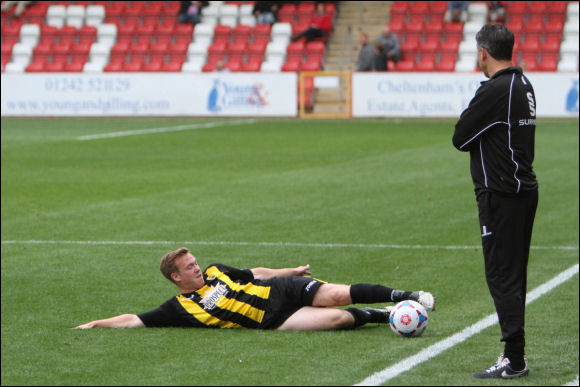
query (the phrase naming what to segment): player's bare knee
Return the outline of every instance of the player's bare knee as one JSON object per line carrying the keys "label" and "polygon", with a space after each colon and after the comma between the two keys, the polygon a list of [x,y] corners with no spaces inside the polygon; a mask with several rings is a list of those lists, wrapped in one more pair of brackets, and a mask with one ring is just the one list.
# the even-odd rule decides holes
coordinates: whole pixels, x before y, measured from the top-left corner
{"label": "player's bare knee", "polygon": [[329,284],[324,286],[322,296],[323,296],[321,301],[324,303],[322,306],[344,306],[350,304],[350,298],[349,289],[347,286],[339,285]]}
{"label": "player's bare knee", "polygon": [[353,316],[349,313],[345,311],[341,310],[335,317],[334,321],[334,325],[336,329],[347,329],[352,328],[355,322]]}

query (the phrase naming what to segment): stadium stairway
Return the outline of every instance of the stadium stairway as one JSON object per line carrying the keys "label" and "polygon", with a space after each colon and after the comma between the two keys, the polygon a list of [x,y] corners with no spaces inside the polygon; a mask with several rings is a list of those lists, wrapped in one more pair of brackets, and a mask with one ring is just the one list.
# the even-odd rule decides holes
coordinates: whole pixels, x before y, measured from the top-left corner
{"label": "stadium stairway", "polygon": [[359,38],[360,32],[364,32],[368,34],[370,41],[379,36],[385,23],[387,23],[389,15],[389,5],[393,1],[343,1],[338,4],[339,9],[337,15],[334,31],[328,43],[327,54],[325,62],[325,70],[330,71],[350,71],[354,69],[360,48]]}

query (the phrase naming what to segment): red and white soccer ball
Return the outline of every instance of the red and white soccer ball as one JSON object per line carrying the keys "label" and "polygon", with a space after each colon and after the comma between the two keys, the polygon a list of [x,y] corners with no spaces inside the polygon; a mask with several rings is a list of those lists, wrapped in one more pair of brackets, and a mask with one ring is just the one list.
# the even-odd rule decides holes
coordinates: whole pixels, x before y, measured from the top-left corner
{"label": "red and white soccer ball", "polygon": [[420,303],[410,300],[407,300],[397,303],[390,314],[390,324],[391,328],[396,335],[404,337],[416,337],[421,335],[427,326],[428,322],[428,315],[426,310]]}

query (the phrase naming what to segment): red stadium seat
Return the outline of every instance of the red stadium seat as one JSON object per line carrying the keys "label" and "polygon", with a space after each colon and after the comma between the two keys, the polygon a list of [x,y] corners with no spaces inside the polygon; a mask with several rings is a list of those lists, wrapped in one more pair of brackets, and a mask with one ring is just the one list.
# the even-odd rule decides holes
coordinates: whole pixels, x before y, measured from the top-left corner
{"label": "red stadium seat", "polygon": [[409,13],[412,15],[427,15],[429,12],[429,5],[427,1],[416,1],[410,4],[409,5]]}
{"label": "red stadium seat", "polygon": [[73,61],[74,62],[78,62],[79,60],[77,59],[87,59],[90,53],[91,44],[85,43],[79,43],[73,45],[71,50]]}
{"label": "red stadium seat", "polygon": [[391,17],[397,15],[401,15],[406,16],[408,12],[409,8],[409,2],[407,1],[396,1],[390,6],[389,10]]}
{"label": "red stadium seat", "polygon": [[223,37],[227,38],[228,41],[232,33],[232,27],[228,25],[223,25],[219,24],[215,26],[214,31],[214,39],[216,38]]}
{"label": "red stadium seat", "polygon": [[165,42],[159,42],[151,45],[149,50],[150,60],[153,59],[153,61],[157,62],[164,61],[164,59],[169,49],[169,44]]}
{"label": "red stadium seat", "polygon": [[271,26],[268,24],[261,24],[254,26],[253,30],[254,42],[256,37],[260,36],[269,38],[271,33]]}
{"label": "red stadium seat", "polygon": [[557,37],[550,40],[546,40],[545,42],[541,44],[540,48],[542,53],[545,54],[558,54],[560,50],[560,44],[559,37]]}
{"label": "red stadium seat", "polygon": [[161,36],[166,36],[172,37],[172,36],[175,32],[176,25],[174,24],[158,24],[155,28],[155,35],[157,39]]}
{"label": "red stadium seat", "polygon": [[424,27],[427,34],[432,34],[439,35],[443,34],[444,26],[443,21],[441,20],[431,20],[430,22],[426,23]]}
{"label": "red stadium seat", "polygon": [[225,67],[231,71],[232,72],[240,72],[242,67],[241,62],[236,62],[238,61],[233,62],[227,61],[229,62],[225,64]]}
{"label": "red stadium seat", "polygon": [[161,14],[162,14],[162,5],[156,2],[151,2],[150,4],[145,6],[142,11],[143,25],[153,25],[153,26],[157,25]]}
{"label": "red stadium seat", "polygon": [[441,60],[436,64],[435,69],[435,71],[444,72],[453,72],[455,68],[455,64],[456,62],[454,58],[452,59]]}
{"label": "red stadium seat", "polygon": [[287,61],[282,65],[281,70],[283,72],[299,72],[301,67],[301,62],[299,61],[294,60],[292,61]]}
{"label": "red stadium seat", "polygon": [[438,52],[439,50],[439,40],[427,40],[420,43],[418,48],[419,52],[424,53],[430,53],[434,54]]}
{"label": "red stadium seat", "polygon": [[129,43],[123,42],[119,43],[117,43],[112,47],[110,52],[111,58],[111,60],[115,59],[115,61],[120,61],[119,57],[120,58],[124,58],[129,54],[129,50],[130,46]]}
{"label": "red stadium seat", "polygon": [[413,61],[407,60],[403,60],[396,63],[395,68],[396,71],[407,72],[411,72],[415,70],[415,62]]}
{"label": "red stadium seat", "polygon": [[311,55],[315,55],[322,56],[325,54],[326,48],[324,43],[319,41],[311,41],[313,42],[308,42],[305,47],[306,55],[310,56]]}
{"label": "red stadium seat", "polygon": [[551,1],[548,5],[547,13],[550,15],[566,15],[568,2],[564,1]]}
{"label": "red stadium seat", "polygon": [[259,72],[260,70],[261,65],[261,61],[259,62],[253,62],[252,61],[248,62],[242,63],[242,66],[241,71],[250,72]]}
{"label": "red stadium seat", "polygon": [[66,63],[64,66],[64,67],[63,71],[68,72],[83,72],[85,62],[73,62],[71,63]]}
{"label": "red stadium seat", "polygon": [[224,43],[214,43],[209,46],[208,51],[208,55],[211,56],[215,56],[219,55],[221,56],[225,56],[226,52],[226,44]]}
{"label": "red stadium seat", "polygon": [[52,48],[53,44],[51,43],[39,43],[34,47],[33,52],[34,61],[38,62],[41,61],[46,62],[48,59],[52,54]]}
{"label": "red stadium seat", "polygon": [[254,57],[256,56],[261,58],[264,56],[267,45],[267,43],[261,42],[256,42],[248,44],[247,49],[248,57]]}
{"label": "red stadium seat", "polygon": [[417,52],[419,48],[419,41],[416,39],[412,39],[410,40],[406,40],[402,43],[400,45],[403,54],[407,53],[412,54],[418,53]]}
{"label": "red stadium seat", "polygon": [[406,34],[407,36],[412,35],[418,35],[419,37],[423,34],[424,30],[424,23],[420,20],[415,22],[406,24],[405,28]]}
{"label": "red stadium seat", "polygon": [[145,43],[143,43],[135,42],[130,45],[129,49],[129,53],[132,55],[136,55],[145,56],[148,54],[149,50],[149,44]]}
{"label": "red stadium seat", "polygon": [[236,62],[241,63],[244,59],[246,55],[247,48],[247,44],[238,42],[233,42],[228,46],[228,50],[227,54],[228,58],[228,62]]}
{"label": "red stadium seat", "polygon": [[440,45],[440,51],[443,53],[451,53],[456,54],[458,51],[461,40],[462,39],[458,37],[456,38],[448,38],[443,42]]}
{"label": "red stadium seat", "polygon": [[531,36],[528,36],[525,42],[521,43],[520,42],[519,49],[522,53],[531,54],[537,55],[539,53],[540,49],[540,43],[539,36],[535,37]]}
{"label": "red stadium seat", "polygon": [[111,62],[107,64],[106,64],[104,68],[103,69],[104,72],[122,72],[123,70],[123,64],[121,63],[115,63]]}
{"label": "red stadium seat", "polygon": [[530,16],[535,15],[540,15],[545,16],[548,11],[548,2],[546,1],[540,1],[536,0],[529,4],[527,11]]}
{"label": "red stadium seat", "polygon": [[45,72],[44,65],[45,67],[45,64],[40,62],[33,62],[29,64],[28,64],[25,69],[25,72]]}
{"label": "red stadium seat", "polygon": [[143,63],[139,63],[132,62],[128,63],[124,63],[122,67],[122,71],[127,72],[138,72],[142,71],[143,65]]}
{"label": "red stadium seat", "polygon": [[298,42],[293,42],[288,44],[286,52],[288,57],[289,56],[293,56],[302,58],[304,56],[305,50],[305,44],[302,40]]}
{"label": "red stadium seat", "polygon": [[451,22],[449,23],[445,23],[444,26],[444,30],[446,37],[446,39],[450,37],[451,36],[457,36],[462,37],[463,31],[463,23],[459,22]]}
{"label": "red stadium seat", "polygon": [[506,9],[507,14],[510,15],[525,14],[527,13],[527,1],[512,1],[510,2],[504,2],[504,5]]}
{"label": "red stadium seat", "polygon": [[47,72],[63,72],[64,70],[64,63],[54,62],[52,63],[48,63],[44,65],[44,70]]}
{"label": "red stadium seat", "polygon": [[415,71],[422,72],[433,72],[435,69],[435,64],[434,60],[423,60],[421,61],[415,65]]}
{"label": "red stadium seat", "polygon": [[162,66],[161,71],[166,72],[180,72],[183,64],[183,62],[170,62],[166,63],[163,63]]}
{"label": "red stadium seat", "polygon": [[447,1],[433,1],[428,4],[429,9],[429,13],[431,18],[431,20],[439,18],[442,19],[447,9]]}
{"label": "red stadium seat", "polygon": [[142,36],[153,37],[156,29],[156,26],[153,24],[145,24],[141,25],[138,25],[135,30],[135,34],[139,36]]}
{"label": "red stadium seat", "polygon": [[169,50],[169,54],[170,62],[179,62],[179,61],[183,62],[185,59],[188,49],[188,44],[179,42],[175,42],[177,43],[170,44],[168,50]]}
{"label": "red stadium seat", "polygon": [[307,61],[303,63],[301,67],[301,71],[320,71],[321,69],[321,62],[317,61]]}
{"label": "red stadium seat", "polygon": [[239,24],[238,24],[234,27],[233,31],[233,35],[236,36],[246,36],[249,38],[252,34],[252,27],[247,25]]}
{"label": "red stadium seat", "polygon": [[176,39],[180,37],[188,38],[190,42],[193,36],[194,30],[193,25],[189,24],[176,24],[174,28],[174,35]]}
{"label": "red stadium seat", "polygon": [[216,66],[215,63],[211,63],[207,62],[202,68],[202,72],[212,72],[216,70]]}
{"label": "red stadium seat", "polygon": [[400,36],[404,33],[405,27],[405,21],[401,19],[402,20],[393,20],[391,17],[391,21],[389,23],[389,27],[391,31],[399,36]]}
{"label": "red stadium seat", "polygon": [[68,43],[60,43],[53,45],[52,49],[53,55],[53,62],[61,62],[61,63],[68,60],[68,57],[70,53],[72,44]]}
{"label": "red stadium seat", "polygon": [[162,67],[162,63],[158,62],[151,62],[143,64],[143,66],[142,71],[147,72],[160,72]]}
{"label": "red stadium seat", "polygon": [[134,1],[129,4],[127,4],[124,13],[124,18],[125,24],[131,23],[138,24],[140,23],[144,7],[144,5],[142,2]]}
{"label": "red stadium seat", "polygon": [[280,22],[288,22],[292,23],[294,20],[296,12],[296,5],[291,3],[283,3],[279,10],[277,15]]}

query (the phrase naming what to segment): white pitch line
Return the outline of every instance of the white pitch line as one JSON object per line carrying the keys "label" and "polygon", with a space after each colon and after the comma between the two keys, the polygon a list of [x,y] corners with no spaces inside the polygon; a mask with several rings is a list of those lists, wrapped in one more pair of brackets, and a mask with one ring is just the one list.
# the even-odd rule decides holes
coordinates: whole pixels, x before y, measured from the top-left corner
{"label": "white pitch line", "polygon": [[[424,349],[415,355],[411,356],[368,377],[356,385],[370,385],[374,386],[381,385],[405,372],[451,348],[487,328],[498,323],[498,318],[496,313],[494,313],[459,332]],[[527,294],[526,305],[531,303],[577,274],[579,270],[579,265],[575,264],[552,279],[539,286]]]}
{"label": "white pitch line", "polygon": [[[411,249],[474,250],[481,249],[481,246],[425,245],[374,244],[338,243],[311,243],[289,242],[255,242],[233,241],[84,241],[62,240],[4,240],[1,244],[64,244],[95,245],[181,245],[244,246],[273,247],[301,247],[324,248],[348,248],[391,249]],[[530,249],[545,250],[556,250],[577,251],[579,246],[531,246]]]}
{"label": "white pitch line", "polygon": [[577,375],[575,379],[575,380],[569,382],[563,385],[564,386],[579,386],[579,376]]}
{"label": "white pitch line", "polygon": [[211,122],[194,124],[168,127],[134,130],[122,131],[91,135],[77,137],[76,139],[80,141],[94,140],[98,139],[120,137],[138,135],[144,134],[161,133],[188,130],[200,129],[224,126],[230,126],[248,124],[256,122],[253,118],[248,120],[225,121],[215,122]]}

